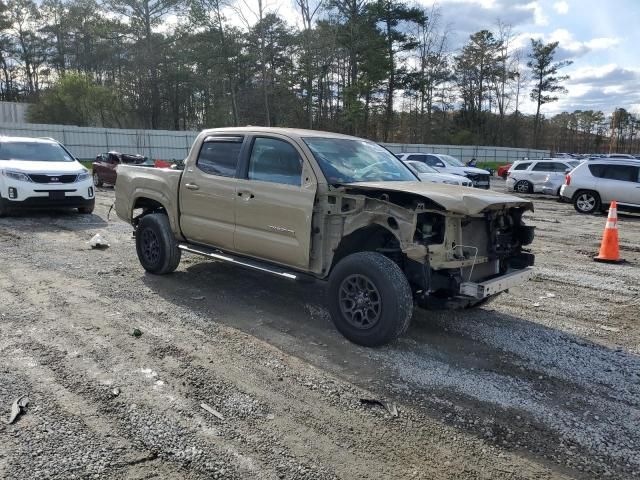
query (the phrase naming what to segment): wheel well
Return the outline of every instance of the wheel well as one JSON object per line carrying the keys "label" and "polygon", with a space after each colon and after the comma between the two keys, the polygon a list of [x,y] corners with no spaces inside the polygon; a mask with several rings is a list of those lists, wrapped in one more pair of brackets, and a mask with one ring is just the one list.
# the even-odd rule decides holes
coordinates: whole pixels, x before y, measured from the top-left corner
{"label": "wheel well", "polygon": [[166,208],[162,204],[156,200],[145,197],[138,197],[133,206],[133,212],[135,213],[136,210],[142,210],[141,212],[134,216],[133,221],[134,225],[136,225],[142,217],[148,214],[153,213],[160,213],[167,214]]}
{"label": "wheel well", "polygon": [[587,193],[585,192],[591,193],[598,198],[600,198],[599,194],[597,191],[589,189],[578,189],[574,194],[572,198],[573,201],[575,201],[578,196],[583,193]]}
{"label": "wheel well", "polygon": [[388,257],[397,263],[401,263],[402,252],[398,240],[391,231],[379,225],[369,225],[369,226],[361,228],[344,237],[334,252],[332,264],[332,269],[343,258],[351,254],[364,251],[374,251],[382,254]]}

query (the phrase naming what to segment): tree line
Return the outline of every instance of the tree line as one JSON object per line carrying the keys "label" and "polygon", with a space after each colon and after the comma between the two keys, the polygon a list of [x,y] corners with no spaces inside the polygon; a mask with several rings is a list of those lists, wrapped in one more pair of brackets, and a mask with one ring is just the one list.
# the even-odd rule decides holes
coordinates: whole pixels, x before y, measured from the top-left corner
{"label": "tree line", "polygon": [[[444,23],[437,8],[425,8],[400,0],[291,0],[302,23],[294,28],[265,0],[92,0],[0,0],[0,100],[30,102],[29,121],[36,122],[127,128],[184,129],[238,125],[290,126],[336,131],[389,142],[496,145],[596,151],[608,148],[613,137],[613,122],[601,112],[573,112],[545,118],[543,108],[564,93],[562,69],[571,62],[554,60],[559,44],[532,40],[526,54],[515,46],[513,29],[501,23],[472,34],[459,51],[450,49],[451,27]],[[637,148],[636,128],[637,119],[628,113],[616,131],[618,148]],[[521,113],[521,103],[528,96],[537,107],[535,116]]]}

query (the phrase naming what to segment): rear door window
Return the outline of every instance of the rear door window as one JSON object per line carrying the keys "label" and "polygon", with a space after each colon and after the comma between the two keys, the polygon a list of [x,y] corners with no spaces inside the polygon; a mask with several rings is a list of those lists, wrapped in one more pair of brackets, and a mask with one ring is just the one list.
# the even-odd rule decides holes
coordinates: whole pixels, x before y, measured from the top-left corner
{"label": "rear door window", "polygon": [[253,180],[299,186],[301,185],[302,165],[302,160],[296,149],[290,143],[278,139],[257,137],[254,142],[249,162],[248,179]]}
{"label": "rear door window", "polygon": [[197,167],[203,172],[208,174],[229,177],[234,177],[236,173],[238,163],[243,140],[243,137],[218,137],[216,138],[206,139],[203,143],[196,163]]}
{"label": "rear door window", "polygon": [[426,155],[424,155],[412,154],[407,157],[407,160],[412,160],[417,161],[424,162],[425,160]]}
{"label": "rear door window", "polygon": [[532,171],[551,172],[564,172],[567,168],[564,163],[554,162],[538,162],[532,169]]}
{"label": "rear door window", "polygon": [[588,165],[588,167],[593,176],[613,180],[636,182],[640,181],[639,177],[640,173],[640,167],[624,165],[592,164],[594,165]]}

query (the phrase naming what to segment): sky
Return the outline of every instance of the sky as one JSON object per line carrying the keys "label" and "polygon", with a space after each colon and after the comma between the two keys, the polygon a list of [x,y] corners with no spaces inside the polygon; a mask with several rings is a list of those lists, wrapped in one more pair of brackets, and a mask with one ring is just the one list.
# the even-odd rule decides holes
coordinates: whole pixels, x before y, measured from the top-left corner
{"label": "sky", "polygon": [[[516,38],[515,42],[525,48],[530,44],[530,38],[541,39],[546,42],[560,41],[557,60],[565,59],[574,61],[572,65],[563,69],[562,73],[571,76],[565,85],[569,93],[561,96],[560,101],[543,106],[544,114],[551,115],[563,111],[586,110],[601,110],[608,115],[618,106],[640,114],[640,0],[414,0],[430,9],[434,4],[439,8],[442,24],[450,26],[449,48],[454,52],[460,48],[472,33],[482,29],[492,29],[500,22],[511,25]],[[291,23],[299,24],[293,0],[271,0],[268,4]],[[535,112],[535,105],[523,95],[521,109],[527,113]]]}

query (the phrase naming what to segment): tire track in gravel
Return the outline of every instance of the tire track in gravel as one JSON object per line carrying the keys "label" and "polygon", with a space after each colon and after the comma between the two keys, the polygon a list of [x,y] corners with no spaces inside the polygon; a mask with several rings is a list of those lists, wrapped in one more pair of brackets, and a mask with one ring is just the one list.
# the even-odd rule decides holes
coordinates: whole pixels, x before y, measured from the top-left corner
{"label": "tire track in gravel", "polygon": [[[368,473],[375,472],[375,478],[384,478],[383,472],[390,478],[397,478],[398,473],[402,472],[397,464],[391,472],[386,465],[392,464],[398,458],[413,459],[408,462],[403,476],[411,476],[410,468],[416,468],[420,476],[429,472],[440,474],[443,478],[450,475],[442,472],[441,462],[443,458],[450,463],[451,478],[459,478],[453,472],[464,472],[467,467],[460,470],[456,468],[457,464],[456,457],[459,453],[447,440],[447,434],[431,427],[422,432],[426,420],[410,412],[406,412],[407,422],[414,415],[413,425],[422,425],[417,432],[408,434],[405,423],[390,429],[386,420],[377,413],[365,411],[359,405],[358,399],[362,392],[346,394],[346,400],[337,403],[351,413],[346,416],[340,411],[327,416],[328,411],[322,406],[327,400],[319,395],[325,389],[316,387],[326,385],[325,374],[318,372],[309,379],[305,376],[292,376],[291,381],[284,384],[288,394],[286,397],[269,391],[260,393],[272,405],[287,405],[287,409],[282,411],[282,418],[288,420],[279,428],[289,447],[298,445],[298,455],[318,443],[318,438],[328,437],[320,450],[326,457],[314,457],[326,465],[331,463],[334,455],[339,451],[345,451],[343,478],[365,477]],[[66,355],[64,360],[52,359],[60,370],[57,381],[62,383],[68,382],[68,389],[80,392],[90,402],[100,402],[100,394],[104,395],[104,387],[95,387],[92,376],[102,369],[111,373],[116,370],[131,369],[130,356],[146,358],[148,353],[142,348],[145,337],[151,339],[154,352],[161,351],[162,345],[156,344],[166,339],[167,334],[157,340],[152,332],[161,330],[161,326],[153,324],[167,320],[150,318],[146,319],[150,328],[141,342],[134,343],[134,348],[129,347],[131,340],[125,333],[126,326],[121,323],[145,314],[145,307],[138,307],[138,300],[120,299],[118,307],[124,312],[124,318],[114,318],[111,325],[100,327],[102,336],[111,337],[108,343],[118,346],[117,350],[112,350],[111,357],[119,359],[126,359],[121,366],[110,362],[103,367],[92,364],[91,354],[102,352],[102,348],[94,352],[95,347],[93,335],[88,335],[79,329],[81,319],[90,324],[100,324],[101,319],[87,306],[83,312],[82,302],[73,300],[73,285],[69,283],[69,290],[64,291],[65,303],[61,304],[54,302],[49,294],[45,294],[28,285],[28,280],[31,276],[39,277],[28,271],[25,277],[16,277],[28,287],[22,291],[31,292],[20,300],[26,304],[31,304],[32,311],[43,307],[48,311],[51,306],[57,314],[45,316],[53,326],[49,331],[33,332],[28,333],[40,343],[32,344],[31,350],[38,351],[38,345],[50,344],[47,348],[53,348],[62,351],[72,347],[77,354],[72,356]],[[264,362],[265,352],[255,344],[245,344],[249,337],[240,334],[241,338],[233,342],[221,342],[206,349],[208,355],[214,358],[213,366],[204,364],[207,370],[216,366],[216,348],[232,346],[239,349],[239,353],[246,360],[254,361],[252,369]],[[197,352],[205,347],[199,343],[201,339],[208,342],[212,338],[206,333],[194,332],[192,328],[177,335],[180,325],[174,325],[172,329],[172,340],[175,348],[193,349],[198,346],[192,355],[202,355]],[[265,382],[261,377],[274,369],[272,364],[268,368],[264,367],[255,377],[252,371],[247,372],[243,369],[231,374],[229,385],[224,386],[225,391],[229,390],[231,385],[252,386],[259,385],[261,391]],[[161,363],[159,368],[161,378],[182,379],[178,372],[170,371],[174,368],[180,371],[193,370],[198,362],[188,357],[184,364],[179,363],[172,367]],[[398,438],[407,437],[395,449],[386,447],[382,456],[379,447],[379,442],[369,432],[388,431],[387,438]],[[433,442],[434,438],[444,444],[438,451],[438,460],[434,459],[430,462],[422,458],[424,454],[423,445],[428,443],[427,438]],[[239,436],[240,440],[245,441],[260,434],[255,425],[249,424],[242,428],[247,433]],[[226,349],[224,358],[233,357],[225,361],[223,370],[228,372],[239,359]],[[376,455],[357,461],[353,456],[361,449],[366,452],[377,447]],[[213,384],[217,375],[212,379],[201,373],[195,377],[204,385]],[[498,467],[492,467],[486,459],[483,468],[489,473],[485,478],[495,476]],[[314,470],[301,465],[303,472],[309,471],[310,478],[322,478],[319,470]],[[53,323],[65,315],[71,315],[71,322]],[[112,412],[105,408],[104,414],[121,418],[122,412]],[[120,428],[119,433],[136,438],[136,431],[124,431]],[[38,273],[42,278],[36,281],[34,285],[51,275],[48,271]],[[119,379],[124,384],[135,384],[134,379],[129,380],[126,376]],[[523,469],[531,474],[538,468],[530,464]],[[522,469],[511,467],[512,473],[509,478],[521,478],[515,472]],[[186,391],[191,394],[193,398],[197,398],[198,390],[193,388]],[[271,373],[269,382],[278,385],[278,380]],[[77,370],[86,370],[83,375],[74,376]],[[273,442],[272,437],[262,437],[269,442]],[[336,382],[337,387],[331,387],[340,391],[340,383]],[[474,469],[473,477],[477,476],[478,470]],[[329,394],[327,398],[332,399],[335,394]],[[293,435],[299,435],[299,439],[292,439]],[[152,404],[152,411],[159,406]],[[205,394],[202,398],[208,398],[211,394]],[[190,343],[184,343],[185,339],[189,339]],[[42,300],[44,296],[48,297],[47,301]],[[172,390],[171,394],[181,393]],[[143,416],[147,417],[149,413],[145,412]],[[109,401],[109,405],[117,403]],[[355,428],[355,433],[349,428]],[[488,453],[482,456],[492,456]]]}

